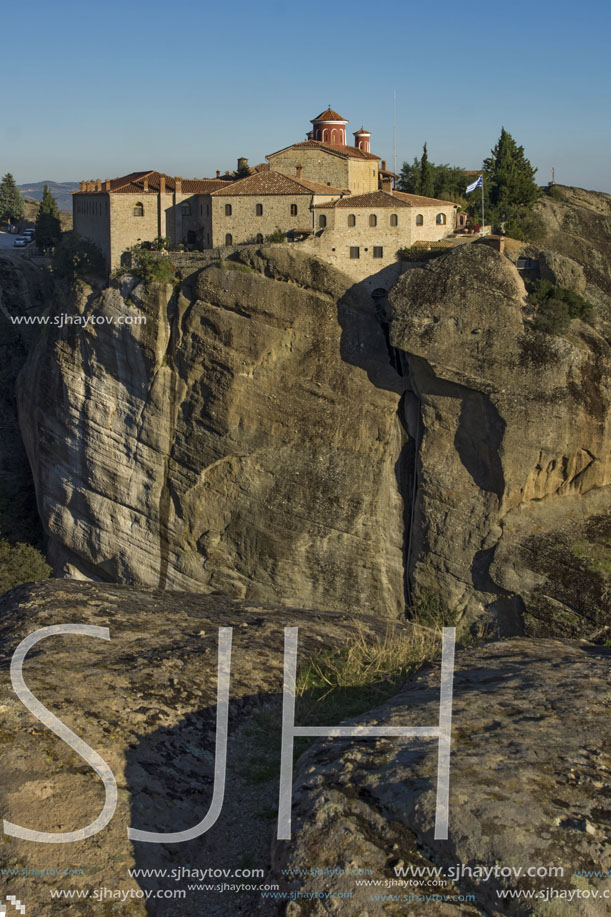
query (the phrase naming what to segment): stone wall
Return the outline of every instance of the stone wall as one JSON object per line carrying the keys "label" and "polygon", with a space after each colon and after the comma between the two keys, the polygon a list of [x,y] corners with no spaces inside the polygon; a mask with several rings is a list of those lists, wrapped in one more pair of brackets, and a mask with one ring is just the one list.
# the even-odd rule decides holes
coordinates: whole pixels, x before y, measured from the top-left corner
{"label": "stone wall", "polygon": [[307,180],[319,182],[342,190],[350,188],[350,178],[349,161],[323,149],[290,149],[276,154],[269,158],[271,170],[280,172],[292,178],[296,178],[296,166],[300,164],[303,168],[302,177]]}
{"label": "stone wall", "polygon": [[[187,242],[189,231],[194,233],[193,243],[205,245],[206,219],[206,203],[210,197],[206,195],[176,194],[169,191],[161,196],[155,191],[143,192],[137,194],[101,192],[75,195],[73,201],[74,228],[77,233],[95,243],[103,252],[109,271],[121,264],[121,255],[129,248],[141,242],[151,241],[160,236],[167,236],[174,242]],[[140,202],[143,206],[143,216],[135,216],[134,209]],[[183,213],[184,204],[189,204],[190,214]]]}
{"label": "stone wall", "polygon": [[91,193],[93,194],[78,194],[73,197],[73,223],[74,231],[82,237],[91,241],[101,250],[107,263],[110,264],[110,235],[109,194]]}
{"label": "stone wall", "polygon": [[349,184],[348,186],[353,194],[358,194],[367,193],[378,190],[378,162],[374,160],[349,159]]}
{"label": "stone wall", "polygon": [[[312,229],[311,194],[289,195],[262,195],[258,197],[254,195],[211,196],[212,216],[212,234],[211,243],[213,247],[225,245],[227,233],[231,234],[233,244],[255,241],[258,233],[264,238],[279,228],[284,232],[294,229],[307,230]],[[261,216],[257,216],[256,208],[259,203],[264,209]],[[225,205],[230,205],[232,209],[230,217],[225,214]],[[291,215],[291,205],[297,206],[297,215]],[[324,196],[318,199],[324,202]]]}
{"label": "stone wall", "polygon": [[[395,209],[389,207],[349,209],[345,207],[316,209],[316,226],[319,230],[319,219],[323,214],[327,219],[327,227],[314,238],[303,243],[305,249],[328,262],[355,279],[361,280],[396,262],[397,251],[401,248],[408,247],[418,240],[437,241],[450,234],[454,229],[454,206],[440,204],[436,206],[422,209],[400,206]],[[437,213],[445,213],[446,225],[436,225]],[[416,218],[420,212],[424,218],[424,226],[416,226]],[[356,220],[355,227],[348,226],[348,217],[353,214]],[[377,226],[369,226],[369,217],[375,214]],[[397,226],[390,226],[391,215],[397,216]],[[352,248],[358,248],[358,257],[351,257]],[[374,248],[382,251],[374,258]]]}
{"label": "stone wall", "polygon": [[303,165],[303,179],[330,185],[341,190],[349,188],[354,195],[378,190],[378,164],[376,160],[345,159],[324,149],[289,149],[273,155],[270,159],[270,169],[295,178],[297,165]]}

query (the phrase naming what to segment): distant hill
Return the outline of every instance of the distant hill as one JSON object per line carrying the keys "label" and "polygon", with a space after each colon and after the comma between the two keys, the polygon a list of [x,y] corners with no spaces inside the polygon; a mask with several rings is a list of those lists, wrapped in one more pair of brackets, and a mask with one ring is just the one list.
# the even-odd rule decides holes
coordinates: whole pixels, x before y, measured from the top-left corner
{"label": "distant hill", "polygon": [[57,182],[48,180],[32,183],[19,185],[20,191],[23,197],[38,201],[42,200],[42,196],[45,183],[57,202],[59,210],[72,213],[72,205],[71,192],[79,190],[79,182]]}

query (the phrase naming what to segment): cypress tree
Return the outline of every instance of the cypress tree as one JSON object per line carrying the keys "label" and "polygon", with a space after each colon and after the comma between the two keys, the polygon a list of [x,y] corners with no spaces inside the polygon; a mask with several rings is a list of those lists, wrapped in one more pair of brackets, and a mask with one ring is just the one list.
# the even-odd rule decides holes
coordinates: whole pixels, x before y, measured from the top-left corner
{"label": "cypress tree", "polygon": [[21,219],[24,214],[24,202],[14,179],[11,173],[5,174],[0,183],[0,222],[15,222]]}
{"label": "cypress tree", "polygon": [[427,145],[425,142],[423,149],[423,153],[420,162],[420,185],[419,194],[428,197],[434,197],[434,174],[432,166],[428,159]]}
{"label": "cypress tree", "polygon": [[36,221],[35,232],[36,244],[43,250],[54,247],[61,237],[61,227],[56,200],[50,192],[46,184],[43,190],[43,195]]}

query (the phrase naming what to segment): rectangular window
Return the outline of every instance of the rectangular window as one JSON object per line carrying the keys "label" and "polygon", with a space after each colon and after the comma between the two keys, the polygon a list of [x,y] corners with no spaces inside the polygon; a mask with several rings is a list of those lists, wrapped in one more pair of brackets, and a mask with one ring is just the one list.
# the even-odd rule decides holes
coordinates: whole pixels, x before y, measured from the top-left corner
{"label": "rectangular window", "polygon": [[381,246],[374,246],[373,249],[373,258],[383,258],[383,247]]}
{"label": "rectangular window", "polygon": [[360,255],[360,250],[358,246],[354,246],[350,247],[350,258],[353,259],[359,259]]}

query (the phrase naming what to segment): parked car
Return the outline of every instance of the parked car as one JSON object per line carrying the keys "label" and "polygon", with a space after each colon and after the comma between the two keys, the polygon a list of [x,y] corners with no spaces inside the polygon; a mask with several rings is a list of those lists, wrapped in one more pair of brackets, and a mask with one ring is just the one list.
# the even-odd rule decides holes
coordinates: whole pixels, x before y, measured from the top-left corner
{"label": "parked car", "polygon": [[24,247],[31,243],[31,239],[23,236],[21,236],[14,240],[14,247]]}
{"label": "parked car", "polygon": [[26,228],[22,234],[22,235],[27,236],[31,238],[33,237],[35,233],[35,229],[33,228]]}

